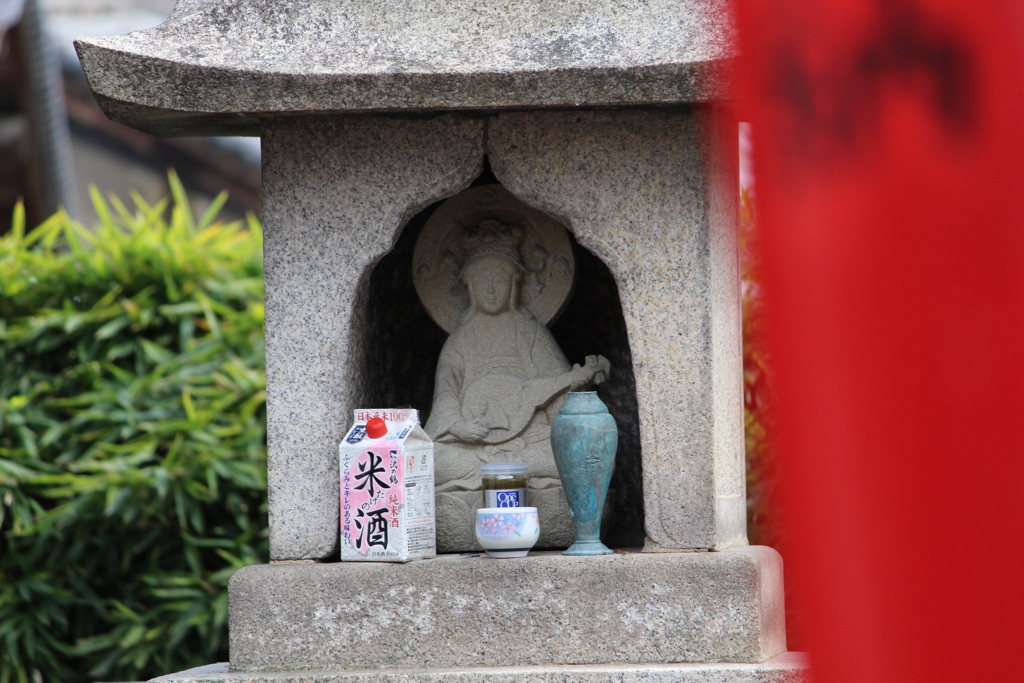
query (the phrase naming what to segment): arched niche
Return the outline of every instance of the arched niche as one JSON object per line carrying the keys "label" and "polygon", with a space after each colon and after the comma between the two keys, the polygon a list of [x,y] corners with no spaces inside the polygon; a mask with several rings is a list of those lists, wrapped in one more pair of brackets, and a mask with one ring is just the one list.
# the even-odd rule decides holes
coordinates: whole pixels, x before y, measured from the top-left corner
{"label": "arched niche", "polygon": [[[578,244],[569,232],[576,262],[576,288],[562,316],[549,327],[570,363],[583,363],[586,354],[603,354],[612,362],[612,377],[597,389],[619,426],[619,443],[606,520],[602,534],[605,543],[617,548],[642,546],[644,539],[644,514],[639,427],[633,364],[617,286],[607,266],[597,256]],[[363,404],[369,407],[412,407],[420,410],[423,423],[428,419],[433,396],[435,367],[447,334],[429,317],[414,289],[412,274],[412,251],[426,222],[441,203],[437,202],[409,220],[390,251],[376,263],[369,278],[362,364],[365,392]],[[486,163],[483,173],[473,182],[473,186],[498,182]]]}

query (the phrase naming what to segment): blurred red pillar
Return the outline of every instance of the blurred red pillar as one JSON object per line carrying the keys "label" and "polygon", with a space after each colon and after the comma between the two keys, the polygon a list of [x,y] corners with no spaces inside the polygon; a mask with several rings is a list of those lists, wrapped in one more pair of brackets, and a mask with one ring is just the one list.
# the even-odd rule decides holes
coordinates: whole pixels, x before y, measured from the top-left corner
{"label": "blurred red pillar", "polygon": [[1024,680],[1016,654],[1024,639],[1024,207],[1024,111],[1019,12],[1012,3],[957,0],[737,0],[743,57],[744,116],[752,121],[770,340],[778,373],[780,485],[790,562],[800,580],[794,599],[817,683],[854,683]]}

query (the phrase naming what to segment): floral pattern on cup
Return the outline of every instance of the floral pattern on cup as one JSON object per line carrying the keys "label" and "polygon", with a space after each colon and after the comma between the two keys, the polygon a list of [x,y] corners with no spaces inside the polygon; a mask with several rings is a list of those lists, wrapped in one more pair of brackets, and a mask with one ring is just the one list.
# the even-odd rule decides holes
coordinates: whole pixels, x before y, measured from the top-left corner
{"label": "floral pattern on cup", "polygon": [[536,515],[536,513],[518,513],[489,514],[478,517],[477,528],[480,535],[484,537],[496,539],[507,539],[522,536],[525,529],[527,519],[529,515]]}

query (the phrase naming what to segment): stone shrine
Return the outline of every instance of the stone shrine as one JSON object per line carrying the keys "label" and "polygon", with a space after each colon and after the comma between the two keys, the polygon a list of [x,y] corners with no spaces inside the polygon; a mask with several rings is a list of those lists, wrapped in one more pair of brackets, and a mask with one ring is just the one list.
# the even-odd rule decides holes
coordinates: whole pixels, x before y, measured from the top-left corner
{"label": "stone shrine", "polygon": [[[800,681],[806,674],[800,659],[786,653],[781,559],[773,549],[746,545],[740,301],[737,244],[737,135],[727,111],[734,30],[725,0],[511,0],[503,5],[479,0],[302,0],[179,0],[169,20],[154,29],[75,43],[96,99],[110,118],[156,135],[258,135],[262,138],[265,247],[270,564],[239,569],[230,586],[230,663],[165,676],[164,681],[629,681]],[[637,519],[636,548],[594,558],[539,551],[514,561],[452,554],[406,564],[338,563],[338,446],[355,408],[384,395],[413,397],[424,414],[434,410],[434,374],[445,333],[429,321],[397,340],[376,326],[388,314],[381,281],[416,304],[415,231],[429,240],[428,222],[460,191],[494,186],[544,221],[564,226],[570,245],[557,265],[558,247],[545,247],[552,279],[530,282],[532,250],[504,275],[493,257],[479,275],[506,287],[556,287],[555,270],[590,262],[594,279],[576,283],[577,295],[609,291],[580,321],[612,309],[610,336],[575,342],[552,326],[553,338],[580,370],[571,386],[582,385],[612,370],[604,390],[621,429],[617,468],[624,473],[610,517]],[[516,219],[485,215],[472,228],[492,240]],[[484,441],[510,411],[471,413],[488,431],[458,437]],[[538,322],[561,302],[522,329],[547,339]]]}

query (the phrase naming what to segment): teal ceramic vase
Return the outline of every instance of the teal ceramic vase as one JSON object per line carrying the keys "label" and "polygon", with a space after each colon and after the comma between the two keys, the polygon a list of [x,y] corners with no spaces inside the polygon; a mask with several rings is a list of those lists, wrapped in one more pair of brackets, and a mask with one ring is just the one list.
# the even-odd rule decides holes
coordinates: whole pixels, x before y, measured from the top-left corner
{"label": "teal ceramic vase", "polygon": [[553,422],[551,430],[551,443],[556,463],[571,513],[575,531],[575,542],[562,554],[569,555],[599,555],[613,553],[600,540],[601,519],[607,496],[617,448],[618,434],[615,421],[595,392],[570,392]]}

